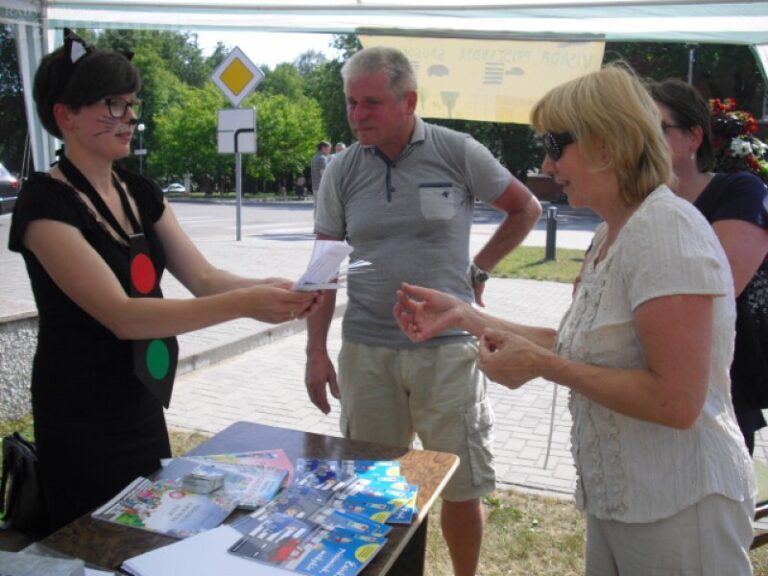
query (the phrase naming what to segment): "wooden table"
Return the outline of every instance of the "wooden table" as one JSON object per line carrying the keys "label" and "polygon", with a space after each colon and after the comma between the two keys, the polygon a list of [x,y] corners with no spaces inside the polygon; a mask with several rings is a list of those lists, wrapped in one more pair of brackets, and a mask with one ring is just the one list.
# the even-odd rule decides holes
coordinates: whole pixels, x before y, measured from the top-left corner
{"label": "wooden table", "polygon": [[[409,482],[419,485],[418,516],[410,526],[394,526],[386,545],[363,572],[364,576],[385,575],[417,576],[423,573],[426,543],[428,513],[459,463],[455,455],[433,451],[409,450],[245,422],[236,422],[191,452],[198,455],[281,448],[294,460],[299,457],[338,459],[353,459],[400,460],[402,472]],[[68,555],[80,558],[93,565],[116,570],[126,559],[173,542],[174,538],[91,518],[85,515],[46,538],[42,544]]]}

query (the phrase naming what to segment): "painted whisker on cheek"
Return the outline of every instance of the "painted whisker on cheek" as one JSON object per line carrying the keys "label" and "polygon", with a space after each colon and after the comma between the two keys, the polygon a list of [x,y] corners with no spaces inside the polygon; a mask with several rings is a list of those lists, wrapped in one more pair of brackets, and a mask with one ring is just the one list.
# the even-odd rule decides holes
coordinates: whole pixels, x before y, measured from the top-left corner
{"label": "painted whisker on cheek", "polygon": [[107,115],[99,117],[98,122],[106,128],[112,128],[120,123],[120,119],[117,119]]}
{"label": "painted whisker on cheek", "polygon": [[109,133],[114,132],[115,126],[119,125],[119,120],[107,115],[104,115],[97,120],[102,125],[103,129],[102,131],[94,133],[94,136],[98,136]]}

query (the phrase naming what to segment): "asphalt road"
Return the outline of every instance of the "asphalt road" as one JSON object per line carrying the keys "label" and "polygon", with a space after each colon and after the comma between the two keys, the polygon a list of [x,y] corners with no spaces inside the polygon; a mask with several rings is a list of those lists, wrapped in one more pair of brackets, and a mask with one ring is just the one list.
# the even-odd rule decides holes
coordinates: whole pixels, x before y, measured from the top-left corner
{"label": "asphalt road", "polygon": [[[289,201],[285,202],[244,202],[241,211],[241,240],[249,244],[255,241],[278,241],[282,244],[311,242],[313,238],[313,216],[314,204],[310,201]],[[172,199],[172,207],[182,226],[194,241],[205,246],[221,246],[237,239],[236,207],[234,201],[188,201]],[[29,302],[33,300],[23,260],[17,253],[10,252],[7,248],[11,214],[0,216],[0,299]],[[599,220],[595,214],[588,210],[575,210],[566,205],[553,205],[557,210],[557,247],[585,249]],[[479,204],[475,214],[473,233],[480,243],[485,241],[493,232],[503,216],[500,212]],[[526,240],[524,244],[544,246],[546,239],[546,216],[549,205],[544,204],[544,215]]]}

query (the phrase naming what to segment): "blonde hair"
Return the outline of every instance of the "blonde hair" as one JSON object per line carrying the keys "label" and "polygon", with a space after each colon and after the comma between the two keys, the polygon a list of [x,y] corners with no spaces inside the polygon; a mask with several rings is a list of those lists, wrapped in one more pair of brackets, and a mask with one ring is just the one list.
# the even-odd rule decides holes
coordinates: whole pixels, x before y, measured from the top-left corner
{"label": "blonde hair", "polygon": [[624,200],[629,205],[639,204],[659,185],[668,183],[672,180],[671,155],[661,127],[661,115],[649,93],[628,65],[621,63],[612,63],[598,71],[570,81],[551,90],[537,103],[531,113],[531,122],[539,133],[551,132],[556,133],[569,132],[580,147],[590,166],[596,171],[609,170],[616,174]]}

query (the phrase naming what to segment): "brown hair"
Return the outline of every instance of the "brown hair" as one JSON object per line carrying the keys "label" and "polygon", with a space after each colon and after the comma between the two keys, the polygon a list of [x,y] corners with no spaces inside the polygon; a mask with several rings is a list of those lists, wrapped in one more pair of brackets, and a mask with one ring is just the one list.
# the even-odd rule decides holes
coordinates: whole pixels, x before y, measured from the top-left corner
{"label": "brown hair", "polygon": [[33,93],[38,115],[44,128],[52,135],[58,138],[63,137],[54,117],[53,108],[55,104],[62,103],[76,111],[85,106],[93,104],[106,97],[137,92],[141,89],[141,80],[139,71],[122,52],[90,48],[88,52],[73,64],[63,45],[42,59],[35,75]]}
{"label": "brown hair", "polygon": [[674,119],[674,123],[688,130],[698,126],[702,129],[702,141],[696,153],[697,166],[700,172],[707,172],[713,170],[715,163],[714,151],[712,144],[712,134],[709,104],[695,87],[677,78],[671,78],[660,82],[652,82],[648,86],[653,99],[669,109]]}

